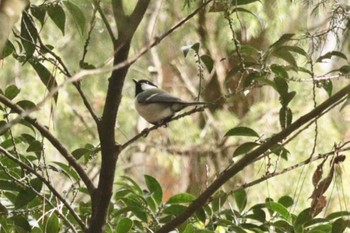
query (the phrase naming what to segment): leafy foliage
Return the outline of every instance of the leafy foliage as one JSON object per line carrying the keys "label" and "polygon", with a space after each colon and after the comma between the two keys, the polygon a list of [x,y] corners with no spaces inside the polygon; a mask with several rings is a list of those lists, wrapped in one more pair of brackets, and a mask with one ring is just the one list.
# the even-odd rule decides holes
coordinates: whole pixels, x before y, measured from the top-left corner
{"label": "leafy foliage", "polygon": [[[130,130],[125,134],[114,130],[108,135],[110,154],[106,156],[99,156],[106,145],[100,142],[105,136],[102,131],[107,128],[93,108],[102,108],[99,98],[94,94],[99,87],[81,80],[86,74],[86,70],[80,72],[75,69],[85,69],[102,76],[106,71],[123,76],[117,80],[123,80],[132,64],[155,45],[162,46],[158,37],[143,49],[139,48],[130,42],[132,38],[122,42],[136,24],[131,17],[141,16],[140,12],[118,16],[119,8],[114,6],[113,12],[105,9],[107,2],[93,1],[89,3],[77,1],[42,1],[37,5],[31,4],[23,14],[18,26],[13,32],[0,56],[5,67],[11,62],[25,70],[19,80],[0,87],[0,232],[84,232],[95,216],[99,201],[96,195],[114,190],[112,200],[105,205],[105,232],[156,232],[192,208],[195,213],[173,228],[182,233],[265,232],[345,232],[350,226],[349,211],[336,211],[320,215],[325,210],[330,199],[327,192],[336,179],[337,171],[346,158],[342,153],[347,143],[334,146],[334,151],[315,158],[310,157],[304,164],[292,164],[291,168],[277,170],[280,158],[295,162],[295,150],[288,147],[288,143],[299,133],[270,144],[276,129],[287,132],[301,113],[294,102],[303,101],[303,93],[294,84],[305,80],[310,83],[313,108],[317,105],[316,87],[326,92],[330,103],[338,88],[334,83],[335,78],[348,78],[350,71],[347,52],[338,47],[316,56],[315,40],[326,41],[321,37],[331,32],[337,35],[339,31],[338,25],[350,25],[346,17],[329,17],[330,21],[341,18],[343,23],[330,22],[331,26],[337,26],[319,34],[278,33],[278,38],[258,38],[259,43],[243,40],[255,37],[244,31],[251,24],[264,25],[257,4],[270,9],[268,3],[255,0],[207,1],[209,13],[197,10],[190,18],[198,14],[197,31],[189,30],[189,44],[181,47],[184,57],[180,66],[174,65],[172,61],[159,65],[158,69],[164,68],[164,82],[175,73],[186,84],[198,83],[198,98],[202,95],[216,105],[201,120],[197,120],[200,129],[193,134],[196,138],[189,138],[190,128],[181,127],[181,135],[186,137],[180,144],[180,150],[164,144],[164,151],[174,151],[180,155],[191,155],[189,161],[214,165],[213,175],[209,168],[198,175],[207,179],[195,181],[203,184],[202,194],[185,192],[169,193],[162,181],[150,175],[139,174],[144,180],[136,180],[125,170],[117,170],[106,176],[111,184],[108,190],[95,189],[94,178],[108,173],[100,168],[110,159],[116,163],[120,155],[128,163],[136,153],[141,151],[152,159],[159,143],[175,142],[161,134],[151,143],[135,147],[122,154],[130,144],[159,127],[155,126],[129,140],[129,133],[134,133],[134,124],[130,122],[132,114],[118,113],[118,125],[129,125]],[[262,159],[268,160],[264,175],[251,183],[257,183],[318,160],[323,159],[313,172],[310,199],[312,204],[303,206],[300,211],[294,211],[299,200],[295,196],[283,195],[277,199],[267,198],[263,202],[252,199],[247,185],[229,184],[222,189],[217,184],[212,195],[202,196],[208,189],[208,182],[217,182],[234,164],[243,164],[240,171]],[[268,116],[275,128],[259,129],[248,123],[235,104],[249,108],[256,99],[248,97],[260,87],[267,88],[266,93],[276,95],[277,110]],[[69,86],[72,82],[86,108],[82,111],[73,109],[74,95],[68,91],[61,94],[59,87]],[[72,111],[75,115],[73,120],[66,118],[67,128],[61,130],[62,125],[51,127],[51,122],[62,116],[65,111]],[[343,101],[343,109],[349,104],[349,98],[345,96],[313,117],[313,122]],[[327,74],[319,73],[316,67],[330,61],[337,61]],[[262,147],[268,148],[249,164],[242,159]],[[126,61],[130,63],[113,71],[108,68],[110,56],[114,59],[112,63],[117,66]],[[155,63],[160,60],[152,50],[152,59],[141,62],[142,72],[151,60]],[[131,27],[117,33],[112,26],[125,24]],[[134,46],[136,55],[133,61],[128,59],[129,49]],[[192,80],[191,65],[196,66],[198,81]],[[189,141],[198,139],[198,144],[185,151]],[[168,31],[168,35],[187,21],[182,20]],[[112,109],[103,109],[104,114],[116,111],[116,103],[112,101]],[[217,124],[213,124],[223,111],[229,113]],[[59,43],[57,37],[73,43],[66,47]],[[190,178],[199,172],[188,166]],[[340,14],[346,7],[335,5],[338,9],[333,14]],[[90,114],[96,125],[86,120],[86,112]],[[319,129],[316,124],[314,140],[317,144]],[[192,86],[187,84],[189,93],[196,97]],[[238,124],[231,121],[235,114],[240,117]],[[121,94],[122,84],[112,91],[121,91],[110,95]],[[206,20],[212,21],[209,28],[204,28]],[[116,140],[110,140],[114,133],[121,137]],[[271,160],[276,157],[276,162],[273,172]],[[64,99],[67,108],[61,106],[60,98]],[[169,167],[178,167],[174,159]],[[125,11],[132,7],[125,1]],[[163,56],[174,51],[160,51]],[[99,69],[102,60],[108,65]],[[105,48],[112,43],[113,52]],[[116,23],[109,23],[109,19],[115,17]],[[40,112],[48,107],[50,114]],[[169,11],[177,11],[166,3]],[[84,130],[75,121],[79,118]],[[118,57],[120,51],[125,52],[122,58]],[[149,41],[143,37],[146,33],[141,31],[143,41]],[[52,106],[45,105],[51,98]],[[95,41],[95,50],[89,48]],[[104,47],[99,55],[98,46]],[[209,86],[201,86],[204,80]],[[79,42],[74,44],[76,34]],[[110,77],[110,86],[115,82]],[[118,181],[113,183],[113,174]],[[89,90],[83,90],[85,84]],[[106,181],[100,178],[100,184]],[[312,151],[316,151],[316,143]],[[109,35],[108,41],[104,35]]]}

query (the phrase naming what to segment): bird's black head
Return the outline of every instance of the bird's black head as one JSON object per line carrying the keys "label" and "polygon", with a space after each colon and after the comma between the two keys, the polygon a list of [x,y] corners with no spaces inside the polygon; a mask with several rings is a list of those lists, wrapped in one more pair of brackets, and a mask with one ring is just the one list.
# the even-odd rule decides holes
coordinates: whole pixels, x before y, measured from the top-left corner
{"label": "bird's black head", "polygon": [[133,80],[135,84],[135,96],[136,96],[140,93],[146,90],[150,89],[157,88],[157,86],[151,82],[147,80],[140,80],[138,81],[134,79]]}

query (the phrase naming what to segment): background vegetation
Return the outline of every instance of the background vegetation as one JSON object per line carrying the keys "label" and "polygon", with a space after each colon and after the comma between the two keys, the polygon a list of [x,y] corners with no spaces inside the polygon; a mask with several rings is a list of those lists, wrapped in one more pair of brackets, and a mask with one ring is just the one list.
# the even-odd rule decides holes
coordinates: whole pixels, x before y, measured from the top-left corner
{"label": "background vegetation", "polygon": [[[349,226],[349,173],[346,168],[350,132],[348,128],[350,110],[348,104],[349,83],[349,6],[347,1],[258,1],[254,0],[212,1],[152,1],[92,0],[42,1],[2,0],[0,4],[0,28],[4,28],[0,38],[1,61],[0,88],[0,232],[218,232],[345,232]],[[164,89],[186,100],[201,99],[215,104],[209,108],[187,109],[166,125],[151,126],[138,116],[133,106],[134,94],[133,79],[150,79]],[[10,8],[17,14],[8,14]]]}

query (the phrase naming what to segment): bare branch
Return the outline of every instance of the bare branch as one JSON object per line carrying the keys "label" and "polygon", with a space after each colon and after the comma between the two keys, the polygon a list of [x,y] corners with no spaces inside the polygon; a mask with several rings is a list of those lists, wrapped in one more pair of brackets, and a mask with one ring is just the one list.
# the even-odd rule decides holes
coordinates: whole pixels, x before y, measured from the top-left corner
{"label": "bare branch", "polygon": [[70,212],[74,218],[78,223],[83,230],[87,229],[84,223],[73,209],[70,204],[66,202],[66,201],[57,190],[53,187],[49,181],[45,179],[45,178],[32,168],[18,159],[11,155],[7,150],[0,146],[0,152],[6,156],[8,158],[20,165],[22,169],[24,169],[33,174],[45,184],[57,199],[59,199]]}
{"label": "bare branch", "polygon": [[[95,188],[92,182],[87,175],[82,167],[77,162],[75,159],[68,150],[68,149],[64,147],[56,137],[54,137],[48,129],[40,124],[34,119],[28,116],[24,116],[23,118],[37,129],[45,138],[49,140],[52,145],[56,148],[67,161],[69,165],[73,167],[85,184],[91,195],[95,189]],[[26,114],[26,111],[24,110],[19,106],[13,103],[7,98],[4,96],[0,94],[0,102],[2,103],[18,114],[23,115],[21,114]]]}

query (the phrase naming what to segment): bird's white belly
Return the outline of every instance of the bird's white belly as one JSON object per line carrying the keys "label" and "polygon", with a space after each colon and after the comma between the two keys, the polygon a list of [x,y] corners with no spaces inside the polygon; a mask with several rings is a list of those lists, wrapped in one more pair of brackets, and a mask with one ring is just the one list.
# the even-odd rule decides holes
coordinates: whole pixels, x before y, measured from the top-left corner
{"label": "bird's white belly", "polygon": [[135,100],[135,107],[139,114],[140,115],[147,121],[154,124],[159,122],[164,119],[170,117],[175,114],[174,113],[174,112],[170,107],[163,104],[157,104],[153,103],[149,104],[140,104],[136,102],[138,100]]}

